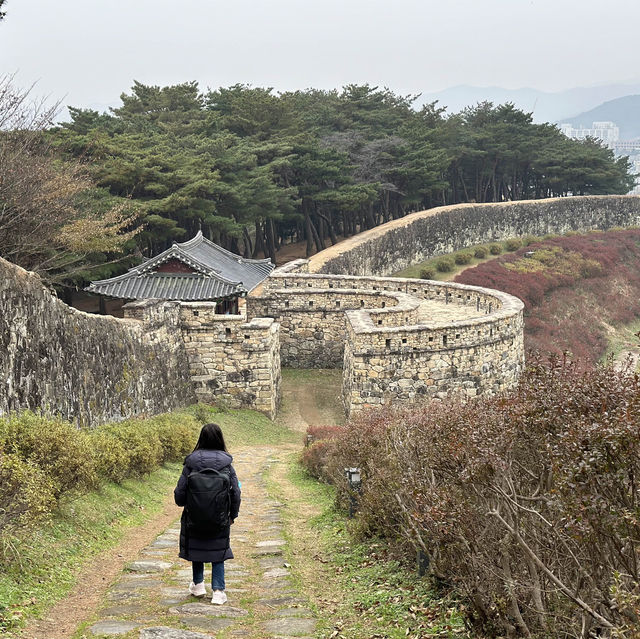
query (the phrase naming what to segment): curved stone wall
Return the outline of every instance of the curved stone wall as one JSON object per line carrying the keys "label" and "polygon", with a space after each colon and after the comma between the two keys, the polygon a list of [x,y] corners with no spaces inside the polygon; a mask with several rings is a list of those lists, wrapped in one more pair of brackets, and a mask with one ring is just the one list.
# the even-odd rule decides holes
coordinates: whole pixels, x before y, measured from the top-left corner
{"label": "curved stone wall", "polygon": [[[425,321],[414,325],[378,326],[375,312],[347,311],[344,360],[343,399],[347,415],[359,409],[397,402],[412,402],[420,398],[434,398],[457,392],[467,396],[499,392],[515,385],[524,367],[523,320],[523,304],[518,298],[485,289],[459,286],[455,288],[450,303],[475,304],[485,315],[433,325]],[[419,281],[421,292],[428,296],[442,296],[446,294],[436,282]]]}
{"label": "curved stone wall", "polygon": [[322,273],[364,275],[388,275],[430,258],[476,244],[526,235],[562,234],[571,231],[581,231],[640,225],[640,196],[585,196],[526,201],[479,204],[463,204],[436,208],[408,215],[350,238],[311,257],[308,267],[309,272]]}
{"label": "curved stone wall", "polygon": [[[376,277],[306,273],[309,263],[302,259],[274,271],[261,288],[246,299],[248,317],[272,317],[281,323],[281,359],[284,366],[312,368],[343,368],[343,398],[347,413],[396,401],[413,401],[459,391],[469,396],[500,391],[516,383],[524,365],[522,302],[514,297],[492,290],[456,284],[404,278]],[[430,303],[434,308],[457,309],[463,319],[447,321],[428,318]]]}

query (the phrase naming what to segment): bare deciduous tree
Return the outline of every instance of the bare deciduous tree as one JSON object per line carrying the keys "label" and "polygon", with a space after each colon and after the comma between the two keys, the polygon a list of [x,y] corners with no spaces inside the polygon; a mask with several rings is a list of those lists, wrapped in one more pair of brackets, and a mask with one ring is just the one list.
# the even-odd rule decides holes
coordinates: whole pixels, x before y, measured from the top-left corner
{"label": "bare deciduous tree", "polygon": [[52,123],[59,105],[47,106],[44,101],[37,102],[31,99],[31,90],[16,89],[13,76],[5,76],[0,79],[0,256],[37,273],[50,282],[57,282],[80,270],[86,270],[88,255],[99,253],[113,255],[121,251],[125,243],[138,232],[135,223],[137,214],[128,203],[118,205],[105,212],[82,209],[78,197],[93,187],[81,163],[61,160],[50,147],[45,131]]}

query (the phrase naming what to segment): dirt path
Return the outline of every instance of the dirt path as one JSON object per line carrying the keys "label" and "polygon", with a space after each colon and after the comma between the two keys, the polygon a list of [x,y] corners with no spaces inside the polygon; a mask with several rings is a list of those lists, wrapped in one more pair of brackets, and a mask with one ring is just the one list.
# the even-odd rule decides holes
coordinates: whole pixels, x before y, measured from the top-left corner
{"label": "dirt path", "polygon": [[51,608],[45,617],[31,621],[23,631],[24,636],[33,639],[63,639],[72,635],[79,623],[98,607],[109,586],[129,561],[136,557],[140,551],[179,516],[180,510],[173,502],[173,497],[168,495],[161,512],[141,526],[129,530],[118,546],[96,557],[82,569],[82,576],[69,595]]}
{"label": "dirt path", "polygon": [[[315,628],[315,619],[298,584],[296,569],[285,558],[286,537],[281,512],[283,505],[268,497],[264,476],[272,465],[281,463],[283,456],[293,449],[289,446],[264,446],[241,449],[234,456],[234,465],[242,482],[242,506],[240,516],[232,529],[232,547],[236,558],[225,563],[228,604],[213,607],[207,598],[198,599],[189,595],[187,587],[191,577],[191,564],[178,558],[179,521],[175,521],[134,557],[109,585],[97,607],[77,632],[76,636],[95,637],[125,635],[138,636],[142,639],[199,639],[212,636],[221,637],[243,636],[252,639],[263,639],[267,637],[302,637],[311,635]],[[210,576],[207,570],[205,581],[207,585]]]}
{"label": "dirt path", "polygon": [[341,400],[342,370],[319,369],[315,370],[304,370],[288,369],[283,372],[282,403],[277,421],[287,428],[303,433],[309,425],[334,425],[344,423],[344,411]]}
{"label": "dirt path", "polygon": [[[163,510],[144,525],[129,531],[119,546],[99,556],[83,569],[81,578],[69,596],[54,606],[43,619],[33,621],[22,633],[27,639],[67,639],[71,637],[134,636],[143,639],[196,639],[214,636],[219,637],[243,636],[252,639],[271,637],[304,637],[313,634],[315,621],[304,594],[304,562],[299,570],[294,559],[301,551],[297,543],[291,560],[286,560],[287,538],[293,532],[301,539],[299,528],[305,522],[289,521],[285,527],[281,514],[282,505],[268,496],[264,476],[269,471],[280,485],[282,495],[291,494],[281,462],[298,449],[296,445],[246,447],[234,451],[234,465],[242,482],[243,501],[241,515],[231,532],[235,559],[226,563],[228,604],[218,607],[190,596],[186,588],[190,580],[190,563],[177,558],[180,509],[172,504],[172,495],[168,495]],[[278,420],[283,426],[296,431],[304,431],[309,424],[339,424],[343,418],[340,396],[341,371],[285,371],[283,378],[283,406]],[[315,514],[311,506],[302,518]]]}
{"label": "dirt path", "polygon": [[627,370],[632,373],[637,371],[640,360],[640,352],[636,350],[623,350],[618,354],[614,365],[615,369],[620,371]]}

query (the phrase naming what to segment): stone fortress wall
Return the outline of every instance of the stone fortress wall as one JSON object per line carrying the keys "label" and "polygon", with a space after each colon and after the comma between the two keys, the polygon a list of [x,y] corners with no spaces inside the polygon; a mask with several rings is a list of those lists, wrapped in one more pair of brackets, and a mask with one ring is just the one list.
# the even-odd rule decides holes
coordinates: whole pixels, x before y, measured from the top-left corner
{"label": "stone fortress wall", "polygon": [[[281,353],[283,365],[310,368],[343,368],[343,401],[348,415],[363,408],[378,406],[395,401],[411,402],[421,398],[443,397],[446,393],[459,391],[469,396],[500,391],[515,384],[524,365],[522,303],[512,296],[482,288],[405,278],[373,277],[308,273],[310,261],[299,260],[276,270],[257,293],[246,300],[248,317],[268,316],[276,318],[281,326]],[[429,310],[437,308],[451,318],[445,321],[428,318]]]}
{"label": "stone fortress wall", "polygon": [[170,410],[193,401],[187,356],[181,337],[178,303],[147,304],[144,322],[87,314],[67,306],[44,287],[39,277],[0,258],[0,415],[26,409],[43,410],[90,426],[105,421],[115,421],[143,413],[152,414]]}
{"label": "stone fortress wall", "polygon": [[605,230],[614,227],[640,226],[640,196],[576,196],[572,197],[498,203],[452,205],[421,211],[387,223],[348,239],[313,256],[309,266],[310,272],[361,275],[390,275],[429,258],[458,250],[476,244],[528,235],[562,234],[571,231]]}
{"label": "stone fortress wall", "polygon": [[[343,398],[347,412],[396,400],[411,401],[421,396],[434,397],[456,389],[468,395],[502,390],[515,384],[524,364],[522,304],[516,298],[494,291],[456,285],[385,277],[425,259],[476,244],[513,237],[640,225],[640,196],[589,196],[488,204],[465,204],[438,208],[416,213],[355,236],[312,257],[307,263],[276,271],[256,297],[264,299],[264,311],[295,329],[283,334],[283,351],[303,353],[307,359],[332,365],[339,357],[340,328],[335,307],[347,288],[351,288],[350,304],[344,318]],[[476,305],[476,317],[467,315],[448,322],[431,322],[424,300],[439,300],[464,307]],[[357,290],[378,293],[380,302],[369,308],[368,300],[360,300],[361,308],[357,311]],[[306,289],[307,293],[295,293],[296,307],[281,308],[288,294]],[[302,319],[303,308],[313,302],[313,310]],[[331,322],[319,322],[321,312],[333,318]],[[387,295],[395,296],[397,301],[389,303]],[[316,280],[309,273],[322,276]]]}
{"label": "stone fortress wall", "polygon": [[514,384],[522,368],[522,306],[519,301],[495,291],[451,284],[388,277],[414,262],[477,243],[514,236],[640,225],[640,196],[592,196],[537,201],[443,207],[413,214],[351,238],[312,257],[276,270],[247,300],[247,317],[214,315],[212,305],[149,301],[128,305],[126,320],[87,314],[69,308],[44,288],[38,277],[0,259],[0,415],[27,408],[43,409],[86,424],[169,410],[199,398],[204,401],[224,399],[230,406],[251,406],[274,418],[280,392],[280,364],[295,367],[344,367],[343,396],[347,412],[396,400],[412,401],[420,397],[436,397],[456,388],[468,395],[500,390]]}
{"label": "stone fortress wall", "polygon": [[198,401],[207,402],[223,401],[233,408],[250,407],[274,419],[281,396],[280,327],[272,318],[258,318],[248,321],[241,315],[225,315],[215,314],[215,303],[181,303],[181,324],[184,342],[190,365],[190,376]]}
{"label": "stone fortress wall", "polygon": [[247,322],[243,316],[213,316],[213,305],[149,300],[125,305],[125,319],[85,313],[69,307],[44,287],[39,277],[0,258],[0,416],[25,409],[42,410],[89,426],[108,421],[116,421],[142,414],[156,414],[193,403],[196,399],[210,401],[223,397],[231,407],[249,406],[274,417],[280,393],[279,326],[268,318]]}

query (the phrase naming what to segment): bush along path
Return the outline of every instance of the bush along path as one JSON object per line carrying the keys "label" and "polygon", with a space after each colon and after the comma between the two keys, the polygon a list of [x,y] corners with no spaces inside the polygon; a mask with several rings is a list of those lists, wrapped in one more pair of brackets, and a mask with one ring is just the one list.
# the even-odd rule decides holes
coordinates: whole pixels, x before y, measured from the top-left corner
{"label": "bush along path", "polygon": [[[236,559],[226,562],[227,605],[213,606],[208,597],[199,599],[189,595],[187,587],[191,579],[191,564],[178,558],[179,522],[175,522],[142,551],[112,585],[93,619],[84,623],[76,632],[75,637],[123,636],[144,639],[196,639],[213,636],[259,638],[274,637],[311,637],[314,633],[316,624],[313,613],[296,585],[296,567],[287,563],[284,553],[285,542],[281,513],[282,505],[268,496],[264,476],[270,465],[280,463],[283,447],[258,447],[240,450],[234,457],[234,465],[242,482],[242,502],[241,514],[232,528],[232,545]],[[209,575],[206,571],[205,582],[210,598]]]}

